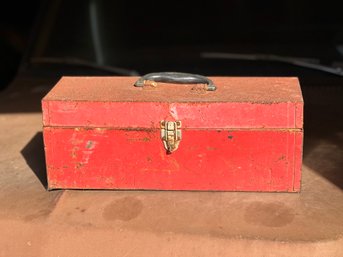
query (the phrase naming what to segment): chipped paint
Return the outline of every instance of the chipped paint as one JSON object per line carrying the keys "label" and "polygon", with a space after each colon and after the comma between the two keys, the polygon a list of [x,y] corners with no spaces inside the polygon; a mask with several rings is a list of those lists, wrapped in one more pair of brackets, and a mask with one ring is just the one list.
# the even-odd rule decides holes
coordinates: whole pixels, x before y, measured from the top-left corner
{"label": "chipped paint", "polygon": [[88,149],[94,149],[95,145],[94,141],[89,140],[88,142],[87,140],[86,147]]}
{"label": "chipped paint", "polygon": [[172,119],[179,120],[179,118],[177,110],[177,105],[173,104],[170,104],[169,111],[170,115],[174,118]]}

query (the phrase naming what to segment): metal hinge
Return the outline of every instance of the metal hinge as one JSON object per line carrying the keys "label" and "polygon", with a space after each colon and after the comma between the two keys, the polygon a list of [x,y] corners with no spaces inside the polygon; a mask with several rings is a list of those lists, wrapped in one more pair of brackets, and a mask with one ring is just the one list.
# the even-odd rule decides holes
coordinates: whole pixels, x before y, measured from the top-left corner
{"label": "metal hinge", "polygon": [[178,149],[179,144],[181,140],[182,135],[181,130],[181,121],[162,121],[160,122],[161,128],[161,138],[163,142],[164,146],[168,153],[170,153]]}

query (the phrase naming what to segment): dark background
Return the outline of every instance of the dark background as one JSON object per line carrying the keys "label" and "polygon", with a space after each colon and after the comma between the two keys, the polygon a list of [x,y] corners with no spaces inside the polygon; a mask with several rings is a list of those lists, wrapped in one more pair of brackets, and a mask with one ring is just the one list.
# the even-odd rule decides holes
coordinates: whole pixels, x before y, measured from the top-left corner
{"label": "dark background", "polygon": [[40,7],[40,1],[31,1],[2,1],[0,9],[0,89],[4,89],[15,76],[21,60],[24,53],[27,48],[32,28]]}
{"label": "dark background", "polygon": [[263,54],[302,58],[331,67],[343,67],[343,16],[339,5],[331,2],[295,1],[255,1],[239,0],[192,2],[118,1],[84,0],[65,1],[61,0],[45,1],[3,1],[0,16],[0,89],[5,89],[16,76],[46,77],[58,79],[61,75],[124,75],[141,74],[157,71],[180,71],[198,73],[206,75],[241,76],[299,76],[302,86],[340,87],[342,81],[340,76],[320,71],[269,60],[227,60],[202,58],[204,52],[223,52],[254,55]]}

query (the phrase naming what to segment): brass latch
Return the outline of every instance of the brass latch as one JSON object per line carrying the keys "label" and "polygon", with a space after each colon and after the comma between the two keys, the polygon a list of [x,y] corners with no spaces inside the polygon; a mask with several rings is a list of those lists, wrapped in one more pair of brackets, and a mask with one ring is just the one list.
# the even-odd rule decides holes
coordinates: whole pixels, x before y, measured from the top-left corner
{"label": "brass latch", "polygon": [[176,150],[177,150],[178,147],[181,140],[182,135],[181,130],[181,121],[174,121],[176,122],[170,121],[162,121],[160,122],[161,128],[161,138],[163,142],[164,146],[168,153],[170,153]]}

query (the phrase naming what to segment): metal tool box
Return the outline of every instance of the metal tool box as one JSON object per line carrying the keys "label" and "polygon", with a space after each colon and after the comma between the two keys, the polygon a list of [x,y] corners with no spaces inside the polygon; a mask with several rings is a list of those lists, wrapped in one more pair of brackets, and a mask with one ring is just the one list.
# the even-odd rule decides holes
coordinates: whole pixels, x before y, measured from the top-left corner
{"label": "metal tool box", "polygon": [[187,190],[262,191],[279,191],[296,192],[300,190],[303,134],[303,101],[298,79],[291,77],[216,77],[206,78],[197,75],[173,73],[156,73],[141,77],[63,77],[42,101],[44,134],[48,184],[49,189],[120,189]]}

